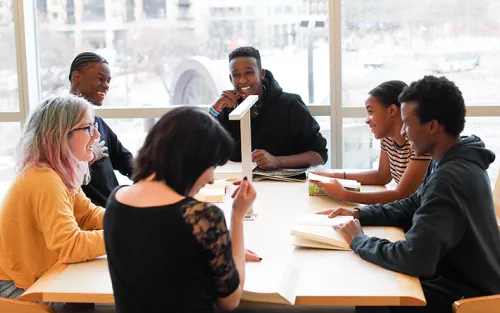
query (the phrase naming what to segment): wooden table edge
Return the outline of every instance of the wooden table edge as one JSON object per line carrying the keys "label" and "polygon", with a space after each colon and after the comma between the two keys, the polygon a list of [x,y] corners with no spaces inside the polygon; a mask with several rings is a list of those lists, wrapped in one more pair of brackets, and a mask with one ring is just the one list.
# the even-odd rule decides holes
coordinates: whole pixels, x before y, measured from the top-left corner
{"label": "wooden table edge", "polygon": [[51,283],[53,279],[67,268],[68,264],[56,263],[45,273],[30,287],[20,296],[20,299],[26,301],[45,301],[44,296],[44,292]]}

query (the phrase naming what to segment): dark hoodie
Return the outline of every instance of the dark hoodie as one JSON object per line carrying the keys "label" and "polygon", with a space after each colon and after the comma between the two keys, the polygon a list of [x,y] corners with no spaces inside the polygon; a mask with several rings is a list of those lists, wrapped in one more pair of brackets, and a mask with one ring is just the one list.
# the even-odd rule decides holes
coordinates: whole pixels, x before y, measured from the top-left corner
{"label": "dark hoodie", "polygon": [[[325,138],[319,132],[320,128],[319,125],[313,117],[299,95],[283,92],[281,88],[269,70],[265,70],[265,76],[262,82],[265,88],[265,94],[262,102],[262,106],[259,111],[259,115],[251,120],[252,150],[257,149],[263,149],[275,156],[284,156],[293,155],[309,151],[314,151],[318,153],[326,163],[328,157]],[[241,152],[240,121],[229,121],[228,115],[233,109],[229,108],[225,108],[218,117],[219,122],[229,131],[236,143],[231,161],[241,161]]]}
{"label": "dark hoodie", "polygon": [[392,243],[386,240],[361,235],[355,236],[350,247],[364,259],[388,269],[415,276],[426,277],[442,277],[473,290],[474,296],[500,294],[500,236],[495,215],[491,187],[486,170],[496,157],[477,136],[467,137],[463,137],[461,142],[449,149],[443,156],[433,173],[430,165],[421,187],[408,198],[385,205],[373,205],[360,209],[360,221],[362,225],[395,226],[408,230],[405,235],[406,240]]}
{"label": "dark hoodie", "polygon": [[108,148],[108,153],[109,157],[103,158],[93,163],[90,167],[91,181],[86,185],[82,186],[82,189],[86,195],[94,204],[102,207],[106,207],[108,198],[114,188],[118,186],[118,182],[114,170],[118,170],[122,174],[130,178],[132,174],[132,162],[133,156],[121,143],[118,139],[117,136],[105,122],[101,118],[96,116],[95,119],[98,124],[98,130],[100,134],[99,142],[105,140],[105,144]]}

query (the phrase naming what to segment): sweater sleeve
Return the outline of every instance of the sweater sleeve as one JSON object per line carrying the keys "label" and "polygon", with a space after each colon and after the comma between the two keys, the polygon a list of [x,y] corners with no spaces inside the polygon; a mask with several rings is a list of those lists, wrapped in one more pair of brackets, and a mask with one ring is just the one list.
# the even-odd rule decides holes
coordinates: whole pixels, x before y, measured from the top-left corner
{"label": "sweater sleeve", "polygon": [[86,196],[81,188],[80,188],[78,193],[74,197],[74,214],[77,222],[80,228],[84,230],[98,230],[103,228],[103,219],[105,211],[102,207],[97,206],[91,202],[91,200]]}
{"label": "sweater sleeve", "polygon": [[385,205],[378,204],[360,208],[360,214],[359,221],[364,226],[392,226],[402,228],[406,230],[410,228],[412,223],[413,215],[420,205],[419,196],[420,189],[405,199],[396,201]]}
{"label": "sweater sleeve", "polygon": [[427,184],[422,192],[422,202],[415,214],[411,228],[406,232],[404,241],[390,242],[384,239],[362,235],[356,236],[351,243],[351,248],[365,260],[391,270],[414,276],[430,276],[434,275],[439,261],[460,242],[464,234],[465,224],[465,219],[460,201],[457,197],[457,193],[447,182],[440,179],[433,179]]}
{"label": "sweater sleeve", "polygon": [[295,144],[294,149],[295,154],[303,153],[309,151],[317,152],[325,162],[328,160],[328,150],[326,147],[327,143],[325,138],[321,134],[319,125],[302,100],[300,96],[294,94],[290,101],[289,106],[290,111],[289,118],[289,124],[290,136]]}
{"label": "sweater sleeve", "polygon": [[[43,179],[31,181],[32,185],[30,189],[34,190],[33,205],[33,209],[38,230],[42,233],[48,249],[59,255],[59,261],[66,263],[72,263],[86,261],[105,254],[104,239],[102,230],[93,230],[89,231],[81,229],[77,221],[77,215],[83,223],[87,226],[93,223],[97,224],[98,216],[90,217],[85,214],[78,213],[83,212],[82,208],[77,208],[77,213],[76,215],[74,209],[74,204],[67,188],[57,174],[53,173],[52,175],[44,175]],[[102,227],[102,217],[100,223]],[[82,205],[81,200],[79,205]]]}
{"label": "sweater sleeve", "polygon": [[107,124],[99,117],[102,127],[104,127],[107,135],[108,142],[106,142],[106,146],[108,147],[109,157],[114,169],[119,171],[121,174],[130,178],[132,174],[132,170],[133,156],[122,144],[119,140],[117,136]]}

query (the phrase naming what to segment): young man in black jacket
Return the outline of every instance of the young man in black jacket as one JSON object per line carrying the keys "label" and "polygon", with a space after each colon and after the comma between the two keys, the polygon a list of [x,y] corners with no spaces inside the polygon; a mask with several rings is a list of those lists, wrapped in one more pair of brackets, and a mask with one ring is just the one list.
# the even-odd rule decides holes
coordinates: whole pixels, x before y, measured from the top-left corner
{"label": "young man in black jacket", "polygon": [[[394,271],[420,277],[427,303],[427,307],[390,307],[390,312],[452,312],[452,305],[457,299],[500,294],[500,235],[496,221],[490,183],[486,170],[496,157],[477,136],[459,137],[464,127],[466,110],[461,92],[454,83],[443,77],[427,76],[407,87],[398,98],[402,104],[403,134],[411,141],[417,155],[430,154],[433,159],[420,188],[408,198],[385,205],[374,205],[352,210],[340,208],[323,212],[331,216],[344,215],[353,215],[356,220],[337,226],[336,230],[349,242],[352,250],[368,261]],[[404,228],[406,240],[392,243],[386,240],[364,235],[360,225],[391,226]]]}
{"label": "young man in black jacket", "polygon": [[251,109],[252,160],[262,169],[291,168],[306,167],[325,163],[328,157],[326,141],[320,133],[320,127],[298,95],[284,92],[275,79],[270,71],[262,69],[259,51],[251,47],[241,47],[236,49],[229,54],[230,79],[235,89],[224,91],[217,101],[210,109],[210,113],[215,116],[224,127],[229,131],[236,142],[236,146],[231,161],[241,161],[240,121],[229,121],[229,115],[234,108],[249,95],[258,95],[258,101]]}
{"label": "young man in black jacket", "polygon": [[[101,137],[93,146],[94,156],[90,166],[91,180],[88,185],[82,186],[83,192],[91,199],[94,204],[105,207],[107,202],[108,197],[113,189],[119,185],[113,170],[117,170],[123,175],[130,177],[132,173],[132,154],[121,144],[116,135],[111,129],[99,116],[95,117]],[[71,84],[71,93],[83,97],[96,106],[101,106],[108,90],[111,78],[108,63],[103,57],[97,54],[89,52],[84,52],[75,57],[71,65],[69,77]]]}

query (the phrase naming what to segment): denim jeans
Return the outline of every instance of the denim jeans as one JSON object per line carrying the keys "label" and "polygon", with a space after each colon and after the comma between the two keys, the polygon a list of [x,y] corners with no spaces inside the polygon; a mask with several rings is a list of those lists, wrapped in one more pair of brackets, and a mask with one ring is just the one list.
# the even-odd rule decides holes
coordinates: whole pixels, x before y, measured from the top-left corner
{"label": "denim jeans", "polygon": [[[14,283],[13,281],[7,280],[0,280],[0,298],[6,298],[18,300],[25,290],[17,287]],[[58,311],[63,307],[65,303],[50,303],[38,302],[52,307],[57,311]]]}

